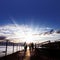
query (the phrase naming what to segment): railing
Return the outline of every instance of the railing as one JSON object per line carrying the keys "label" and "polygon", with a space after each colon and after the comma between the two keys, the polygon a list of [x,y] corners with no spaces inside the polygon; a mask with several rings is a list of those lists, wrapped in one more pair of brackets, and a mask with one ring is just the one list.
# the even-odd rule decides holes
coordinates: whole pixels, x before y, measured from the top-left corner
{"label": "railing", "polygon": [[36,48],[38,48],[45,44],[51,43],[49,42],[51,41],[47,41],[40,43],[36,44]]}
{"label": "railing", "polygon": [[[0,40],[0,43],[2,43],[0,44],[1,45],[0,49],[2,50],[2,51],[0,51],[0,53],[5,54],[5,56],[8,55],[8,50],[10,50],[11,49],[12,51],[11,51],[13,53],[22,50],[20,49],[21,46],[19,43],[10,42],[9,40],[2,40],[2,41]],[[8,44],[11,43],[11,45]],[[3,48],[4,48],[4,51],[3,51]],[[5,44],[3,42],[5,42]],[[9,47],[11,47],[10,49]],[[1,44],[2,44],[2,45]],[[4,47],[3,47],[4,46]]]}

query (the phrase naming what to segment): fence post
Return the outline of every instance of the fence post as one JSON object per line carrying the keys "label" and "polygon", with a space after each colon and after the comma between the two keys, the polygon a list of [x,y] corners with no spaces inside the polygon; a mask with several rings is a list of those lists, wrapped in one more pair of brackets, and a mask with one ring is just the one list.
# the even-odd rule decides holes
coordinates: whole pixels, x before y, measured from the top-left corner
{"label": "fence post", "polygon": [[6,40],[6,48],[5,57],[7,54],[7,50],[8,44],[8,40]]}
{"label": "fence post", "polygon": [[14,42],[13,44],[13,54],[14,52]]}
{"label": "fence post", "polygon": [[20,50],[20,43],[19,45],[19,52]]}

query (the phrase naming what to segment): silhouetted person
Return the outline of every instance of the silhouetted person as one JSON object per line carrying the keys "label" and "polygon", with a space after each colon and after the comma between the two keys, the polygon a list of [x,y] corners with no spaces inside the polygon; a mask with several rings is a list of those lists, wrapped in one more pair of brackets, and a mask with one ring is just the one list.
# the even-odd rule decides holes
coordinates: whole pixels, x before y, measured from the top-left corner
{"label": "silhouetted person", "polygon": [[36,42],[35,44],[35,50],[36,48]]}
{"label": "silhouetted person", "polygon": [[34,44],[32,42],[31,44],[31,50],[33,51],[34,48]]}
{"label": "silhouetted person", "polygon": [[33,51],[34,47],[34,45],[35,44],[31,43],[29,45],[29,50],[32,51]]}
{"label": "silhouetted person", "polygon": [[29,49],[31,52],[31,42],[29,45]]}
{"label": "silhouetted person", "polygon": [[24,51],[26,52],[27,49],[27,45],[25,41],[24,46]]}

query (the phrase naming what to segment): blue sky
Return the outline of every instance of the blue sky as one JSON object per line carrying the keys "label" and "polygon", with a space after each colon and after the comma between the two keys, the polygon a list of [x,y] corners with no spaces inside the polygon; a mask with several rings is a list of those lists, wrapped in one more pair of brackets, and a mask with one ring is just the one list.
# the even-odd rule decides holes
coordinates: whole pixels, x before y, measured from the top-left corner
{"label": "blue sky", "polygon": [[[40,42],[38,41],[42,42],[40,41],[52,40],[56,40],[60,39],[60,0],[0,0],[0,36],[6,36],[7,38],[12,40],[12,38],[20,38],[18,39],[26,41],[27,39],[27,42],[33,41],[33,42],[35,41]],[[50,34],[50,30],[53,29],[54,29],[52,34]]]}
{"label": "blue sky", "polygon": [[31,24],[32,23],[34,25],[44,26],[51,27],[57,29],[55,28],[60,29],[60,0],[0,0],[0,25],[8,24],[13,23],[9,20],[13,19],[19,24]]}

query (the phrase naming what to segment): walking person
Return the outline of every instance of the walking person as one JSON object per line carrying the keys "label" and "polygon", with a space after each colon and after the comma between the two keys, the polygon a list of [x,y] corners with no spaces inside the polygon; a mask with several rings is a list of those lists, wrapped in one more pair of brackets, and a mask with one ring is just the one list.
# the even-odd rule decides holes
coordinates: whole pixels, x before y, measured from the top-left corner
{"label": "walking person", "polygon": [[34,46],[34,45],[35,44],[31,43],[31,48],[33,52]]}
{"label": "walking person", "polygon": [[24,46],[24,50],[26,53],[27,49],[27,45],[25,41]]}

